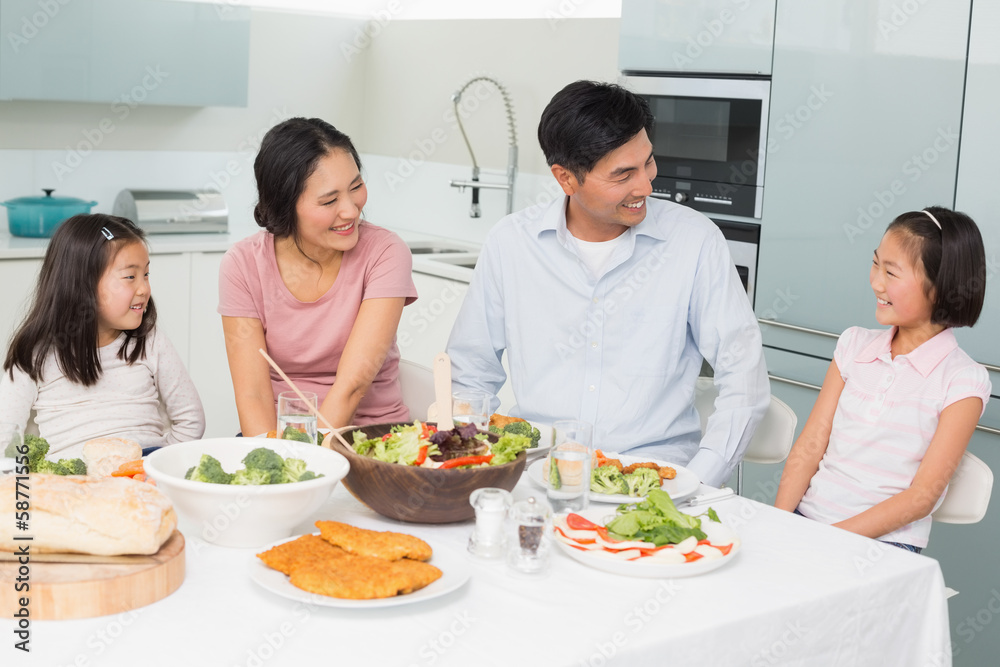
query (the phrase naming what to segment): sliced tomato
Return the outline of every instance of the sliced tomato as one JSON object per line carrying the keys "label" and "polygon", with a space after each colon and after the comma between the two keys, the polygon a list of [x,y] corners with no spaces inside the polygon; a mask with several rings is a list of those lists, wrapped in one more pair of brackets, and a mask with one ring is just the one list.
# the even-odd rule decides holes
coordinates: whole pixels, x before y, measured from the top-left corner
{"label": "sliced tomato", "polygon": [[555,525],[554,530],[556,531],[562,536],[567,539],[579,544],[594,544],[596,539],[590,539],[572,536],[567,534],[561,527]]}
{"label": "sliced tomato", "polygon": [[732,549],[733,545],[732,543],[724,546],[710,545],[722,552],[724,556],[729,554]]}
{"label": "sliced tomato", "polygon": [[603,526],[599,526],[595,529],[599,536],[607,542],[613,543],[623,541],[618,539],[611,537],[607,529]]}
{"label": "sliced tomato", "polygon": [[604,528],[597,524],[575,513],[569,513],[566,518],[566,523],[570,529],[579,530],[598,530]]}
{"label": "sliced tomato", "polygon": [[392,433],[388,433],[384,435],[383,435],[381,439],[384,442],[388,440],[392,435]]}
{"label": "sliced tomato", "polygon": [[693,551],[685,554],[685,558],[687,562],[691,562],[703,558],[702,554]]}

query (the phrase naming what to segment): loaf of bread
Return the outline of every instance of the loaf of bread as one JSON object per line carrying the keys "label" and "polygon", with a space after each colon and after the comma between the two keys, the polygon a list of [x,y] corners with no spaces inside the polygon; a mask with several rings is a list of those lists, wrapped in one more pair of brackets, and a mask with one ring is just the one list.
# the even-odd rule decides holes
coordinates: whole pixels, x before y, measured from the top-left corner
{"label": "loaf of bread", "polygon": [[[69,552],[102,555],[155,554],[173,532],[177,523],[176,514],[168,498],[153,485],[128,478],[100,478],[38,474],[30,474],[26,488],[19,487],[29,503],[29,530],[24,534],[33,536],[32,542],[13,541],[13,530],[0,530],[0,550],[13,551],[26,544],[36,553]],[[16,475],[0,478],[0,516],[14,518],[16,501]]]}
{"label": "loaf of bread", "polygon": [[97,477],[108,477],[124,463],[142,458],[142,450],[139,444],[129,439],[108,437],[89,440],[83,445],[82,458],[87,467],[87,475]]}

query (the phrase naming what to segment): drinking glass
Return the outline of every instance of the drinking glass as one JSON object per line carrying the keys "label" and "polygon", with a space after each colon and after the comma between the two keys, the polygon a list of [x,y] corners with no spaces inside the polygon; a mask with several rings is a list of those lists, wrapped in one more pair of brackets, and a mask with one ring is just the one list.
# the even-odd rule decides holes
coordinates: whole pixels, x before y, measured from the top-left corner
{"label": "drinking glass", "polygon": [[474,423],[479,430],[487,430],[490,416],[490,404],[493,394],[478,390],[461,390],[453,393],[453,420],[457,425]]}
{"label": "drinking glass", "polygon": [[[278,401],[278,419],[277,434],[278,438],[292,439],[305,441],[306,439],[313,444],[317,444],[317,417],[311,409],[317,409],[317,394],[310,392],[303,392],[306,402],[295,392],[284,392],[279,394]],[[288,427],[290,427],[299,433],[289,438],[285,434]]]}
{"label": "drinking glass", "polygon": [[592,450],[592,438],[593,428],[591,424],[578,420],[561,420],[553,423],[553,443],[549,453],[545,469],[547,492],[547,497],[554,513],[579,511],[588,507],[590,485]]}
{"label": "drinking glass", "polygon": [[[27,474],[27,470],[26,463],[22,469],[22,464],[16,462],[17,458],[23,455],[16,450],[23,444],[22,434],[20,426],[16,424],[7,422],[0,422],[0,458],[10,458],[15,461],[9,462],[13,465],[12,470],[21,474]],[[7,472],[7,467],[5,466],[0,472]]]}

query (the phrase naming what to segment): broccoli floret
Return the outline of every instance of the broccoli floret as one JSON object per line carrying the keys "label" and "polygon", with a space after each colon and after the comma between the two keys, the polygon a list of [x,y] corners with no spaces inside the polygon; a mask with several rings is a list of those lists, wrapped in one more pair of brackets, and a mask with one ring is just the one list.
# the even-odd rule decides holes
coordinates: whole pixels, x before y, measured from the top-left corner
{"label": "broccoli floret", "polygon": [[66,474],[77,475],[87,475],[87,469],[85,464],[79,457],[74,459],[60,459],[58,463],[66,467],[70,472]]}
{"label": "broccoli floret", "polygon": [[522,422],[513,422],[506,425],[503,430],[504,433],[528,436],[531,440],[530,448],[536,448],[539,443],[541,435],[539,429],[534,427],[529,423],[524,421]]}
{"label": "broccoli floret", "polygon": [[255,470],[265,472],[270,475],[270,483],[275,484],[282,483],[283,479],[284,459],[271,449],[260,447],[250,451],[242,461],[248,471]]}
{"label": "broccoli floret", "polygon": [[317,475],[316,473],[307,470],[299,477],[298,481],[306,481],[311,479],[315,479],[323,477],[325,475],[321,474]]}
{"label": "broccoli floret", "polygon": [[203,453],[197,466],[189,472],[187,479],[194,481],[219,484],[230,484],[233,476],[224,471],[220,462],[212,456]]}
{"label": "broccoli floret", "polygon": [[591,490],[597,493],[608,494],[628,494],[629,490],[628,484],[623,474],[614,466],[607,465],[595,468],[592,472],[590,486]]}
{"label": "broccoli floret", "polygon": [[282,481],[286,483],[296,482],[300,479],[302,474],[306,472],[307,466],[304,460],[292,458],[287,458],[284,462],[282,477]]}
{"label": "broccoli floret", "polygon": [[324,433],[321,431],[317,431],[317,445],[323,446],[322,445],[325,438]]}
{"label": "broccoli floret", "polygon": [[[27,448],[28,472],[39,472],[37,468],[41,461],[43,461],[49,449],[49,443],[43,438],[30,434],[24,436],[23,443]],[[3,456],[16,459],[25,455],[16,450],[20,444],[17,439],[13,439],[6,445]]]}
{"label": "broccoli floret", "polygon": [[185,474],[184,478],[188,480],[190,480],[194,471],[195,471],[196,467],[197,466],[193,466],[189,468]]}
{"label": "broccoli floret", "polygon": [[60,462],[56,462],[44,459],[38,463],[34,472],[43,474],[66,475],[71,474],[70,470]]}
{"label": "broccoli floret", "polygon": [[646,496],[650,491],[661,487],[661,480],[658,471],[648,468],[638,468],[628,475],[624,475],[628,488],[629,495],[634,496]]}
{"label": "broccoli floret", "polygon": [[306,433],[289,425],[282,431],[281,439],[298,441],[312,444],[312,441]]}
{"label": "broccoli floret", "polygon": [[240,469],[234,474],[230,483],[236,485],[267,485],[271,484],[271,476],[269,472],[253,469],[254,470]]}

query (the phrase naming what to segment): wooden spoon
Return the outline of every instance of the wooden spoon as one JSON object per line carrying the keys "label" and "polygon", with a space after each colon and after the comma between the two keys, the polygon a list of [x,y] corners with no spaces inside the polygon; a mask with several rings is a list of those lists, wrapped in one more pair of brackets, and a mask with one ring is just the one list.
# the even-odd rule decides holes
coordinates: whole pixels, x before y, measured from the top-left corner
{"label": "wooden spoon", "polygon": [[452,417],[451,365],[449,354],[441,353],[435,357],[433,367],[434,382],[437,411],[437,427],[439,431],[450,430],[454,429],[454,423]]}

